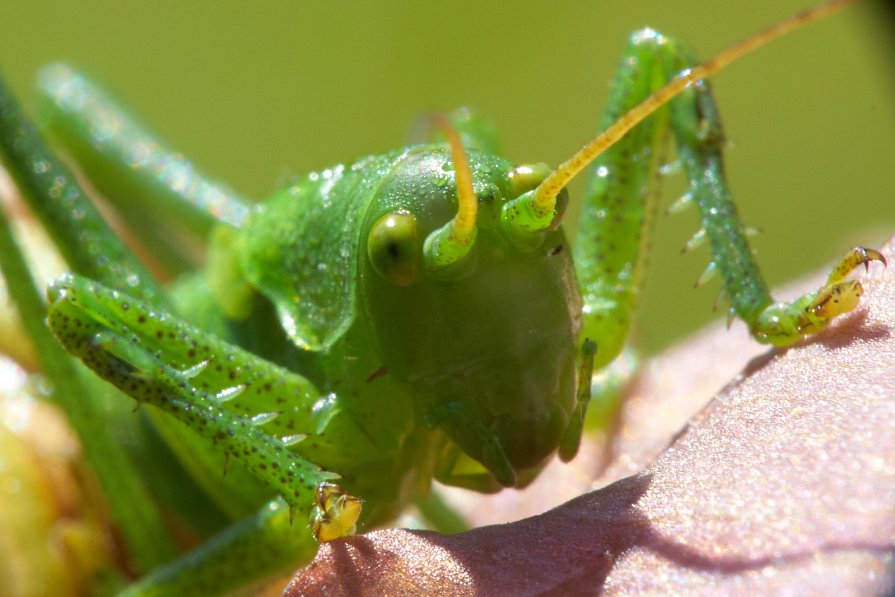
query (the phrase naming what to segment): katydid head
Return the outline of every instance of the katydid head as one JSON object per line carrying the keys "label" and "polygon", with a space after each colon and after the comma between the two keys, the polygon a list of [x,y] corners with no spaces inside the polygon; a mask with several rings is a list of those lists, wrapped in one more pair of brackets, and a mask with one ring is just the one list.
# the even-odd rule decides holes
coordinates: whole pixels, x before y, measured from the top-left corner
{"label": "katydid head", "polygon": [[471,151],[468,157],[456,137],[449,133],[450,151],[430,145],[409,151],[377,193],[362,229],[362,242],[367,242],[359,266],[359,301],[385,369],[411,387],[429,424],[444,431],[467,455],[485,466],[464,479],[456,469],[444,476],[446,481],[483,487],[518,484],[530,479],[556,449],[575,408],[575,346],[580,323],[580,301],[571,258],[561,229],[545,230],[538,245],[519,246],[500,226],[501,211],[508,202],[536,187],[550,170],[545,165],[519,166],[487,153]]}

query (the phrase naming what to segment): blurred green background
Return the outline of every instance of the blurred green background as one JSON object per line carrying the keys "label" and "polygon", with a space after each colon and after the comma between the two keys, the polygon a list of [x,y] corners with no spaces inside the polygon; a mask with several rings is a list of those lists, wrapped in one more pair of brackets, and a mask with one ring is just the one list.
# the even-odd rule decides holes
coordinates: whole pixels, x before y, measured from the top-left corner
{"label": "blurred green background", "polygon": [[[810,5],[807,0],[756,3],[738,1],[462,2],[421,3],[351,2],[16,2],[5,0],[0,5],[0,68],[26,103],[32,104],[34,74],[43,63],[64,60],[92,75],[132,108],[133,112],[205,170],[251,196],[262,198],[291,176],[404,144],[410,124],[423,112],[469,104],[494,119],[504,133],[505,153],[514,160],[559,163],[593,134],[627,34],[646,24],[689,41],[703,58],[743,36]],[[766,231],[754,241],[768,282],[774,286],[839,257],[852,243],[878,244],[895,230],[895,58],[891,25],[878,5],[865,3],[771,45],[717,76],[714,83],[733,148],[728,155],[728,172],[745,221]],[[679,249],[697,226],[694,212],[659,219],[636,342],[648,351],[655,351],[709,320],[718,282],[696,292],[691,286],[708,261],[704,249],[683,257]],[[682,192],[683,180],[670,180],[664,186],[665,204]]]}

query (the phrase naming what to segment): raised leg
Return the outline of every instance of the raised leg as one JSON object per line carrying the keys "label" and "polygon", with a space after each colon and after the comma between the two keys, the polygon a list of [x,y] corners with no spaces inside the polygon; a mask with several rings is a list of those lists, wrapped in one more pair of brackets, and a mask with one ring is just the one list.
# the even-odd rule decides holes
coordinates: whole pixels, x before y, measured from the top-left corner
{"label": "raised leg", "polygon": [[[836,268],[823,288],[784,307],[774,303],[749,247],[746,231],[738,217],[723,170],[722,151],[724,139],[718,112],[707,81],[698,83],[670,102],[668,106],[639,125],[595,162],[595,174],[585,199],[586,205],[576,245],[576,262],[585,301],[585,337],[595,339],[598,345],[597,365],[613,359],[622,345],[638,295],[646,251],[651,216],[655,210],[654,194],[649,189],[667,129],[674,135],[679,158],[690,182],[690,198],[699,208],[702,227],[699,235],[708,238],[713,259],[708,269],[719,271],[732,313],[744,320],[758,341],[785,345],[823,328],[833,317],[852,308],[861,292],[859,283],[844,283],[845,276],[858,265],[883,260],[878,252],[856,247]],[[614,85],[604,122],[605,126],[682,71],[696,63],[681,43],[648,29],[633,34]]]}
{"label": "raised leg", "polygon": [[[638,300],[656,202],[653,184],[658,167],[665,158],[664,143],[670,135],[675,139],[678,156],[690,183],[688,200],[699,207],[701,228],[695,239],[707,238],[713,255],[706,274],[720,273],[731,316],[742,318],[757,341],[784,346],[823,329],[834,317],[855,307],[862,291],[860,283],[844,279],[857,265],[884,260],[877,251],[858,247],[849,252],[822,288],[790,303],[774,303],[748,244],[746,231],[737,214],[723,169],[722,150],[724,138],[718,111],[707,82],[703,81],[690,87],[634,129],[595,160],[575,246],[575,261],[583,298],[582,363],[588,359],[586,342],[596,342],[595,366],[599,368],[612,361],[623,347]],[[647,28],[632,35],[613,85],[602,125],[604,129],[683,71],[697,64],[684,44]]]}

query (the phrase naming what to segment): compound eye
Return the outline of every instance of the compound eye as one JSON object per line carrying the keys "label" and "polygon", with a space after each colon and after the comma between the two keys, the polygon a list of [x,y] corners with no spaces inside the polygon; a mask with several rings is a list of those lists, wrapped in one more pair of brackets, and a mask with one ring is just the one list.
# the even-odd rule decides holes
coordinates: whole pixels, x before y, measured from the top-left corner
{"label": "compound eye", "polygon": [[370,261],[377,273],[397,286],[410,286],[420,279],[423,271],[422,250],[417,231],[417,225],[414,216],[406,211],[401,210],[387,213],[379,218],[372,226],[367,243],[367,250]]}

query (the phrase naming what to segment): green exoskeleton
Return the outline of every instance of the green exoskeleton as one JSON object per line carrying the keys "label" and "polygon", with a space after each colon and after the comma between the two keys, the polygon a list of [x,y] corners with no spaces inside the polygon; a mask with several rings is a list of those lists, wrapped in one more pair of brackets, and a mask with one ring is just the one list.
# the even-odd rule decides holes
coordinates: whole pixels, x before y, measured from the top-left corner
{"label": "green exoskeleton", "polygon": [[[699,65],[679,42],[648,29],[632,35],[601,126],[606,131],[555,170],[541,164],[520,165],[495,155],[489,129],[464,110],[436,122],[445,140],[404,148],[305,176],[262,203],[250,206],[225,188],[207,181],[130,119],[89,82],[65,66],[50,66],[40,76],[49,132],[68,147],[92,181],[121,206],[146,244],[179,259],[172,225],[209,240],[209,268],[163,289],[102,220],[66,166],[54,156],[4,87],[0,88],[0,137],[4,162],[74,271],[50,284],[48,326],[65,350],[137,402],[153,406],[135,415],[109,415],[106,403],[93,404],[93,395],[111,391],[61,356],[48,337],[27,274],[5,228],[0,233],[0,257],[57,394],[73,421],[128,546],[131,569],[146,574],[125,591],[129,594],[211,593],[229,590],[308,560],[321,542],[387,522],[412,501],[425,499],[432,479],[485,492],[527,485],[556,452],[566,461],[576,454],[589,401],[602,397],[591,372],[610,364],[623,348],[642,274],[647,222],[654,198],[648,190],[667,129],[672,133],[713,257],[708,271],[720,273],[731,313],[746,322],[757,341],[786,346],[816,332],[859,302],[861,285],[845,278],[856,266],[883,258],[873,249],[855,248],[835,267],[824,287],[791,303],[774,303],[758,271],[724,179],[721,150],[725,140],[706,77],[767,40],[849,3],[843,0],[796,16]],[[167,564],[174,550],[164,530],[165,511],[176,506],[211,514],[211,522],[194,533],[214,535],[204,546]],[[561,225],[566,203],[565,183],[586,167],[593,172],[576,238],[570,243]],[[131,442],[173,467],[160,472],[115,452],[96,424],[120,426]]]}

